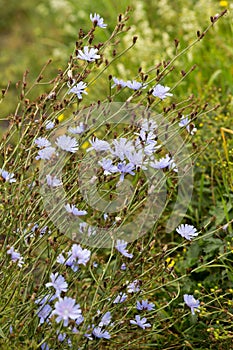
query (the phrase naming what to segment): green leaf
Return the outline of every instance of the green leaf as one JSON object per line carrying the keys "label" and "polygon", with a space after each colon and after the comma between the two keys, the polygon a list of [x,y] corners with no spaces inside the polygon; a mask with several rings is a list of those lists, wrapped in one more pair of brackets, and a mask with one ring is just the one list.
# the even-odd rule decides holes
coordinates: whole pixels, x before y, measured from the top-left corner
{"label": "green leaf", "polygon": [[203,249],[205,253],[209,253],[217,249],[221,249],[219,248],[224,244],[221,239],[215,238],[211,238],[207,240],[209,241],[208,242],[206,246],[207,247],[203,247],[205,248]]}
{"label": "green leaf", "polygon": [[0,329],[0,336],[4,339],[6,339],[6,337],[2,330],[1,326]]}

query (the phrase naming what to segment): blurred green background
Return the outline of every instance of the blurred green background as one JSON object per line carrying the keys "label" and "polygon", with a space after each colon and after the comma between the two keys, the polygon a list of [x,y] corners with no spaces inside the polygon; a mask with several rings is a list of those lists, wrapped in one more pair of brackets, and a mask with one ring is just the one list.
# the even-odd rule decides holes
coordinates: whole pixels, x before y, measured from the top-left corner
{"label": "blurred green background", "polygon": [[[138,35],[137,45],[115,65],[110,73],[121,75],[125,79],[130,79],[136,75],[138,67],[149,68],[160,61],[172,58],[175,52],[174,39],[179,39],[181,48],[195,39],[197,30],[202,31],[210,22],[209,18],[228,8],[228,14],[215,25],[201,44],[179,59],[178,68],[186,70],[190,68],[193,64],[197,64],[197,68],[193,74],[185,80],[176,92],[176,96],[183,96],[189,93],[197,93],[202,96],[207,94],[207,89],[214,86],[218,88],[225,97],[232,92],[233,74],[232,17],[231,13],[233,5],[230,1],[205,0],[180,0],[176,1],[166,0],[157,1],[127,0],[116,1],[104,0],[93,1],[69,0],[47,0],[37,1],[31,0],[12,1],[0,0],[1,15],[0,22],[0,41],[1,45],[0,72],[1,89],[5,87],[8,81],[12,81],[12,89],[8,97],[8,103],[2,107],[2,113],[10,113],[16,102],[16,93],[14,89],[14,84],[21,79],[24,71],[29,70],[29,81],[33,81],[49,58],[53,60],[48,73],[52,78],[59,68],[65,68],[67,59],[72,52],[80,28],[87,32],[91,26],[89,15],[96,12],[103,16],[108,26],[106,30],[98,29],[97,37],[101,41],[107,40],[115,25],[118,14],[124,11],[130,5],[132,9],[130,21],[131,29],[123,38],[122,48],[131,42],[133,35]],[[172,84],[179,78],[174,76],[177,72],[167,79],[166,83]]]}

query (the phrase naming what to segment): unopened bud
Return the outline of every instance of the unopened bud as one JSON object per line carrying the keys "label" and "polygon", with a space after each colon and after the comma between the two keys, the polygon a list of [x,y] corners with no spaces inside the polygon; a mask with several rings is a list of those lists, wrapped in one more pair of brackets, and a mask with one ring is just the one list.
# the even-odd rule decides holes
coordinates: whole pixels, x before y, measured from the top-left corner
{"label": "unopened bud", "polygon": [[174,39],[175,47],[177,48],[179,44],[179,40],[178,39]]}

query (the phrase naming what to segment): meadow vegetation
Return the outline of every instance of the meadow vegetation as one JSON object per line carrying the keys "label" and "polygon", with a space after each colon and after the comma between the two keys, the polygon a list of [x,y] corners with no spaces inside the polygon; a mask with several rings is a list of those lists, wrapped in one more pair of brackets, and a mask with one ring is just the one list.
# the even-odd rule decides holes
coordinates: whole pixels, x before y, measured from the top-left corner
{"label": "meadow vegetation", "polygon": [[[232,349],[233,325],[233,130],[232,5],[229,1],[201,0],[121,1],[99,0],[94,6],[92,1],[55,0],[8,2],[1,0],[0,39],[2,49],[0,79],[1,83],[0,206],[1,220],[0,243],[0,349],[29,349],[164,349]],[[108,211],[108,204],[126,193],[131,195],[131,199],[118,210]],[[144,200],[154,193],[153,204],[159,215],[154,217]],[[113,113],[124,121],[113,123],[109,116]]]}

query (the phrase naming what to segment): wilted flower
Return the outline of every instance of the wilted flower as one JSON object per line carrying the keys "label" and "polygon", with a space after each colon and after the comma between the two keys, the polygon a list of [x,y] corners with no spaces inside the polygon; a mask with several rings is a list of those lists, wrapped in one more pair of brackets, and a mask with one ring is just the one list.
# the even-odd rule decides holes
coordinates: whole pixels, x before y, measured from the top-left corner
{"label": "wilted flower", "polygon": [[173,96],[173,94],[167,92],[171,89],[169,87],[165,87],[160,84],[158,84],[153,88],[152,95],[159,98],[163,100],[164,99],[169,96]]}
{"label": "wilted flower", "polygon": [[90,62],[96,61],[95,60],[100,58],[100,55],[97,54],[98,50],[99,49],[92,48],[88,49],[90,48],[88,46],[84,46],[83,52],[82,50],[78,50],[78,54],[77,58]]}
{"label": "wilted flower", "polygon": [[199,312],[201,311],[197,308],[201,305],[200,304],[199,300],[196,300],[193,296],[193,295],[184,294],[184,301],[189,308],[190,306],[191,311],[194,316],[195,312],[195,308],[197,312]]}
{"label": "wilted flower", "polygon": [[187,240],[191,240],[193,238],[198,235],[197,229],[192,225],[184,224],[186,225],[182,224],[181,225],[177,227],[176,232],[180,234],[181,236],[186,238]]}
{"label": "wilted flower", "polygon": [[90,20],[97,26],[101,28],[106,28],[107,26],[108,25],[104,23],[104,19],[101,17],[100,16],[100,15],[95,13],[94,15],[90,14]]}
{"label": "wilted flower", "polygon": [[127,242],[123,240],[117,240],[115,248],[123,255],[126,257],[131,258],[133,257],[133,254],[128,253],[128,250],[126,249],[128,242]]}

